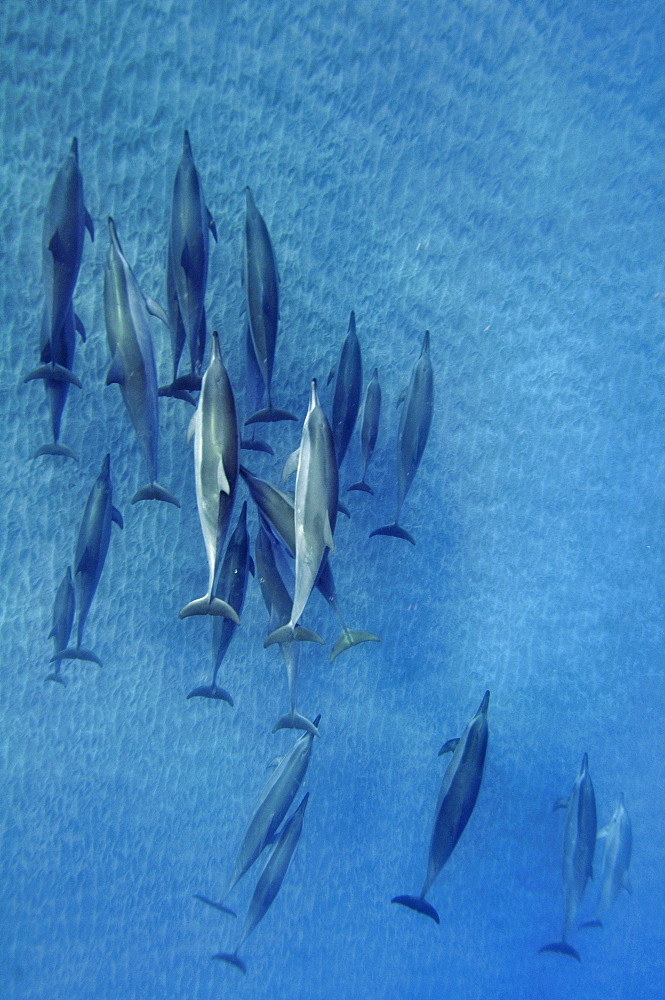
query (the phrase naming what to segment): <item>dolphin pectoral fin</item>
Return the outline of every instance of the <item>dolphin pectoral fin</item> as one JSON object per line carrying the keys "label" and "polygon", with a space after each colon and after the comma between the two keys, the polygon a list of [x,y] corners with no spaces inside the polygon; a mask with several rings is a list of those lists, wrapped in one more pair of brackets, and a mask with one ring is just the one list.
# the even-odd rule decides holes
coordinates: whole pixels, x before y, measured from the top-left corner
{"label": "dolphin pectoral fin", "polygon": [[366,631],[345,628],[335,643],[329,657],[330,664],[344,651],[362,643],[370,641],[376,642],[380,642],[380,638],[373,634]]}
{"label": "dolphin pectoral fin", "polygon": [[210,598],[207,594],[203,597],[193,601],[186,605],[179,613],[179,618],[183,619],[187,617],[209,615],[216,617],[222,617],[231,619],[236,625],[240,625],[240,620],[235,610],[226,602],[218,598]]}
{"label": "dolphin pectoral fin", "polygon": [[48,245],[48,248],[54,259],[59,262],[66,262],[67,258],[67,254],[58,230],[56,229],[51,238]]}
{"label": "dolphin pectoral fin", "polygon": [[414,547],[416,544],[415,539],[410,533],[394,522],[394,523],[378,528],[371,532],[369,537],[380,535],[384,535],[403,539],[410,542]]}
{"label": "dolphin pectoral fin", "polygon": [[338,513],[342,513],[350,520],[350,512],[348,508],[339,500],[337,506]]}
{"label": "dolphin pectoral fin", "polygon": [[146,295],[145,300],[148,311],[151,315],[157,318],[169,329],[170,329],[168,318],[165,311],[161,305],[152,298]]}
{"label": "dolphin pectoral fin", "polygon": [[569,801],[569,797],[562,797],[557,799],[553,805],[552,812],[556,811],[560,809],[567,809]]}
{"label": "dolphin pectoral fin", "polygon": [[630,895],[632,895],[632,884],[629,877],[628,873],[626,872],[623,877],[621,887]]}
{"label": "dolphin pectoral fin", "polygon": [[219,911],[235,917],[238,915],[232,909],[210,899],[209,898],[199,894],[194,894],[192,897]]}
{"label": "dolphin pectoral fin", "polygon": [[275,407],[270,406],[257,411],[245,420],[245,426],[257,423],[269,423],[289,420],[293,421],[297,421],[297,417],[289,412]]}
{"label": "dolphin pectoral fin", "polygon": [[69,647],[59,651],[51,657],[50,662],[55,662],[64,659],[75,659],[95,663],[102,668],[102,661],[92,651],[79,647]]}
{"label": "dolphin pectoral fin", "polygon": [[106,378],[105,385],[107,386],[116,382],[119,386],[123,386],[125,381],[125,375],[121,355],[117,352],[113,358]]}
{"label": "dolphin pectoral fin", "polygon": [[223,961],[236,967],[244,974],[246,974],[246,964],[240,959],[236,952],[232,953],[218,953],[212,956],[213,959]]}
{"label": "dolphin pectoral fin", "polygon": [[91,239],[94,243],[94,226],[93,221],[87,209],[85,209],[85,226],[89,233]]}
{"label": "dolphin pectoral fin", "polygon": [[273,631],[267,636],[263,644],[265,648],[273,644],[290,642],[294,640],[294,628],[288,623]]}
{"label": "dolphin pectoral fin", "polygon": [[374,493],[373,489],[363,480],[353,484],[348,487],[346,491],[361,491],[366,492],[373,495]]}
{"label": "dolphin pectoral fin", "polygon": [[120,512],[116,507],[112,507],[112,521],[116,523],[120,529],[124,529],[124,522],[122,516]]}
{"label": "dolphin pectoral fin", "polygon": [[23,383],[33,380],[42,379],[54,382],[70,384],[82,389],[82,384],[75,374],[64,366],[53,363],[47,363],[39,366],[31,371],[23,379]]}
{"label": "dolphin pectoral fin", "polygon": [[206,205],[207,221],[207,225],[215,241],[218,242],[218,237],[215,222],[210,211]]}
{"label": "dolphin pectoral fin", "polygon": [[254,561],[250,554],[248,557],[248,567],[250,574],[251,572],[252,577],[256,577],[256,571]]}
{"label": "dolphin pectoral fin", "polygon": [[171,504],[179,508],[180,504],[176,497],[165,488],[157,483],[153,482],[140,489],[132,498],[131,503],[134,504],[143,500],[157,500]]}
{"label": "dolphin pectoral fin", "polygon": [[334,555],[335,550],[333,536],[328,511],[325,511],[325,518],[323,527],[324,531],[324,541],[329,550],[331,555]]}
{"label": "dolphin pectoral fin", "polygon": [[197,405],[195,400],[187,390],[179,388],[174,388],[173,384],[170,385],[159,387],[158,394],[161,397],[168,397],[180,399],[195,407]]}
{"label": "dolphin pectoral fin", "polygon": [[581,963],[581,959],[579,953],[572,946],[565,942],[553,942],[555,943],[547,944],[539,949],[538,954],[541,954],[545,952],[552,952],[567,955],[575,959]]}
{"label": "dolphin pectoral fin", "polygon": [[87,342],[86,341],[86,333],[84,325],[81,320],[79,316],[75,314],[75,329],[79,334],[83,343]]}
{"label": "dolphin pectoral fin", "polygon": [[75,574],[80,572],[85,573],[89,572],[92,570],[94,563],[94,558],[90,553],[87,546],[82,553],[79,562],[75,565],[74,570]]}
{"label": "dolphin pectoral fin", "polygon": [[187,437],[187,444],[189,444],[196,432],[199,422],[199,413],[198,408],[192,416],[188,426]]}
{"label": "dolphin pectoral fin", "polygon": [[189,692],[187,696],[187,700],[197,697],[202,697],[214,700],[221,700],[226,702],[232,707],[235,705],[232,697],[226,690],[219,687],[214,683],[210,685],[198,687]]}
{"label": "dolphin pectoral fin", "polygon": [[67,682],[65,678],[59,673],[55,673],[48,674],[44,679],[45,682],[50,681],[58,683],[63,686],[67,686]]}
{"label": "dolphin pectoral fin", "polygon": [[288,729],[301,730],[306,732],[313,736],[320,736],[318,728],[304,716],[297,712],[293,711],[282,717],[276,722],[272,729],[272,734],[281,729]]}
{"label": "dolphin pectoral fin", "polygon": [[193,279],[195,276],[195,268],[194,268],[188,242],[185,240],[180,260],[180,265],[188,276]]}
{"label": "dolphin pectoral fin", "polygon": [[584,922],[580,925],[580,929],[589,928],[603,928],[602,922],[598,919],[592,919],[594,920]]}
{"label": "dolphin pectoral fin", "polygon": [[435,908],[420,896],[412,896],[405,895],[394,897],[390,902],[400,904],[429,917],[439,924],[440,922],[439,916]]}
{"label": "dolphin pectoral fin", "polygon": [[447,741],[441,748],[437,756],[445,755],[444,754],[449,752],[454,753],[455,750],[459,742],[459,738],[452,738]]}
{"label": "dolphin pectoral fin", "polygon": [[282,484],[286,483],[286,482],[292,474],[297,472],[298,463],[299,461],[300,449],[298,448],[289,455],[284,464],[282,472]]}
{"label": "dolphin pectoral fin", "polygon": [[31,457],[33,459],[45,455],[49,455],[65,457],[78,461],[78,456],[68,447],[59,443],[54,443],[50,444],[45,444],[36,450]]}

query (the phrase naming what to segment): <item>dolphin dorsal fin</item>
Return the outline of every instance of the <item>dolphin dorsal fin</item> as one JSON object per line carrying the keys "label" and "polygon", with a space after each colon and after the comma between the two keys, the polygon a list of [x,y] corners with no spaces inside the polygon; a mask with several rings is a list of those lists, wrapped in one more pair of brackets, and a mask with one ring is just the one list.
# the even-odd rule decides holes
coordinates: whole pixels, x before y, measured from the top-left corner
{"label": "dolphin dorsal fin", "polygon": [[94,226],[93,221],[87,209],[85,209],[85,225],[88,230],[92,242],[94,242]]}
{"label": "dolphin dorsal fin", "polygon": [[461,738],[451,738],[444,744],[439,752],[439,756],[443,755],[449,752],[453,754]]}
{"label": "dolphin dorsal fin", "polygon": [[219,490],[229,496],[230,496],[231,490],[224,466],[222,457],[220,458],[217,470],[217,485]]}
{"label": "dolphin dorsal fin", "polygon": [[210,211],[206,205],[207,221],[207,225],[210,230],[215,241],[218,242],[218,238],[217,233],[215,222]]}
{"label": "dolphin dorsal fin", "polygon": [[152,298],[146,295],[145,301],[149,314],[157,318],[169,329],[170,327],[168,318],[163,307]]}
{"label": "dolphin dorsal fin", "polygon": [[106,382],[107,386],[111,384],[116,383],[122,387],[125,381],[124,369],[120,353],[117,350],[113,358],[107,375]]}
{"label": "dolphin dorsal fin", "polygon": [[59,231],[56,229],[51,238],[48,245],[49,250],[56,261],[62,261],[66,259],[66,256],[63,244],[59,234]]}
{"label": "dolphin dorsal fin", "polygon": [[333,536],[330,523],[329,515],[328,511],[325,512],[324,527],[324,540],[327,547],[328,547],[332,556],[335,550]]}
{"label": "dolphin dorsal fin", "polygon": [[293,473],[297,471],[300,453],[300,448],[298,447],[285,461],[282,473],[282,483],[284,484]]}
{"label": "dolphin dorsal fin", "polygon": [[120,527],[118,528],[124,529],[124,522],[122,516],[120,512],[116,507],[112,507],[112,521],[116,523]]}
{"label": "dolphin dorsal fin", "polygon": [[188,276],[192,276],[193,265],[188,242],[185,240],[181,256],[180,263],[183,269]]}
{"label": "dolphin dorsal fin", "polygon": [[191,442],[192,438],[195,434],[198,427],[199,411],[198,406],[197,408],[192,416],[188,427],[187,436],[187,445]]}

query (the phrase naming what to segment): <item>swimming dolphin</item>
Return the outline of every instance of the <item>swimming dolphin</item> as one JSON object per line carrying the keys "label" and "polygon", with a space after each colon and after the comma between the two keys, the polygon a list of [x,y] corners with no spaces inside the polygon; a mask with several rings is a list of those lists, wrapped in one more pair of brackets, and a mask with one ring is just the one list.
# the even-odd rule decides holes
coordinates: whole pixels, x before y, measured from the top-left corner
{"label": "swimming dolphin", "polygon": [[70,300],[63,324],[56,336],[51,337],[47,312],[43,310],[40,344],[40,366],[29,373],[23,379],[24,383],[34,379],[43,379],[50,412],[53,442],[42,446],[32,455],[33,459],[42,455],[55,455],[77,459],[75,453],[68,447],[59,442],[61,420],[69,389],[69,384],[77,384],[80,388],[80,381],[74,377],[73,382],[60,377],[52,378],[53,365],[64,370],[72,371],[76,342],[76,329],[85,341],[85,332],[83,326],[74,313],[73,304]]}
{"label": "swimming dolphin", "polygon": [[171,339],[173,362],[173,379],[171,384],[159,388],[158,396],[168,396],[181,399],[196,407],[196,402],[188,389],[200,389],[201,380],[199,375],[191,375],[178,378],[177,372],[182,351],[187,337],[178,300],[170,241],[167,256],[167,275],[166,282],[168,323]]}
{"label": "swimming dolphin", "polygon": [[133,273],[122,251],[113,219],[108,217],[110,242],[104,275],[104,302],[107,339],[112,359],[105,385],[117,383],[141,445],[148,471],[149,483],[135,494],[131,502],[153,499],[180,506],[179,501],[166,489],[157,483],[158,441],[158,393],[156,367],[149,322],[149,312],[167,322],[166,317],[160,307],[143,296]]}
{"label": "swimming dolphin", "polygon": [[82,259],[85,229],[89,231],[90,237],[94,241],[94,228],[92,220],[84,204],[83,183],[78,161],[78,140],[74,138],[67,158],[56,176],[47,203],[42,232],[42,265],[48,333],[52,343],[49,378],[81,385],[73,373],[57,361],[57,341],[70,307]]}
{"label": "swimming dolphin", "polygon": [[488,739],[487,712],[490,694],[486,691],[478,710],[467,726],[461,738],[448,740],[442,747],[439,756],[450,751],[452,756],[445,773],[439,793],[430,845],[427,874],[419,896],[399,896],[392,899],[392,903],[399,903],[432,918],[436,923],[440,923],[437,911],[425,898],[432,884],[447,861],[459,840],[475,807],[483,773]]}
{"label": "swimming dolphin", "polygon": [[581,768],[572,790],[568,798],[558,800],[553,808],[566,808],[563,854],[564,918],[561,941],[548,944],[539,949],[539,954],[548,951],[564,954],[581,961],[579,954],[567,941],[575,920],[588,880],[593,877],[593,861],[597,830],[595,794],[588,769],[588,755],[584,753]]}
{"label": "swimming dolphin", "polygon": [[358,414],[362,384],[362,364],[360,346],[356,332],[355,312],[351,310],[348,332],[343,345],[337,370],[333,400],[331,427],[336,452],[338,469],[340,468],[348,447]]}
{"label": "swimming dolphin", "polygon": [[245,424],[297,419],[292,413],[272,407],[271,384],[279,318],[279,278],[272,245],[266,224],[256,206],[250,188],[246,186],[246,213],[244,233],[243,280],[246,295],[249,330],[255,358],[265,385],[267,400],[267,407],[255,413],[246,420]]}
{"label": "swimming dolphin", "polygon": [[348,491],[355,490],[365,491],[373,495],[373,491],[366,481],[367,468],[376,444],[381,406],[381,391],[378,378],[378,369],[375,367],[371,381],[368,385],[364,402],[361,426],[361,446],[363,458],[363,469],[361,480],[348,487]]}
{"label": "swimming dolphin", "polygon": [[[254,574],[254,566],[249,550],[249,538],[247,530],[247,502],[244,501],[236,527],[229,540],[213,593],[214,597],[223,599],[234,609],[238,616],[242,613],[249,573]],[[220,667],[237,627],[229,618],[220,619],[216,617],[212,621],[213,677],[210,685],[194,688],[186,698],[201,697],[225,701],[233,707],[233,699],[227,691],[217,686],[216,679]]]}
{"label": "swimming dolphin", "polygon": [[246,973],[246,965],[238,956],[239,949],[267,912],[279,891],[299,841],[302,830],[303,819],[309,796],[309,791],[301,801],[298,807],[283,828],[269,856],[261,876],[257,884],[250,902],[242,934],[234,953],[217,953],[212,958],[224,961],[237,967],[241,972]]}
{"label": "swimming dolphin", "polygon": [[61,649],[51,657],[51,662],[63,659],[78,659],[92,661],[101,666],[101,662],[95,654],[81,646],[85,622],[100,579],[109,546],[112,522],[123,528],[122,514],[112,504],[112,487],[110,477],[110,455],[106,454],[101,470],[89,494],[78,534],[74,564],[74,582],[77,596],[78,614],[76,647]]}
{"label": "swimming dolphin", "polygon": [[214,331],[212,357],[203,378],[197,408],[189,424],[188,442],[194,437],[194,458],[197,507],[209,565],[208,591],[204,596],[187,604],[180,612],[179,618],[206,614],[226,617],[240,625],[240,618],[228,602],[212,595],[219,558],[222,551],[232,511],[237,478],[239,442],[235,404],[232,388],[221,358],[218,334]]}
{"label": "swimming dolphin", "polygon": [[628,873],[632,850],[632,828],[630,819],[624,805],[623,793],[608,825],[599,832],[597,838],[605,841],[600,883],[600,893],[594,919],[580,925],[584,927],[602,927],[602,921],[612,906],[621,889],[632,892]]}
{"label": "swimming dolphin", "polygon": [[[199,376],[205,349],[206,326],[205,303],[209,254],[209,230],[217,241],[216,228],[211,214],[205,203],[200,176],[194,163],[189,134],[185,129],[182,155],[174,182],[169,243],[169,250],[174,284],[181,317],[190,351],[191,376]],[[174,349],[174,384],[176,380],[179,357]],[[177,344],[177,330],[171,333]],[[183,387],[188,388],[198,387],[193,383]]]}
{"label": "swimming dolphin", "polygon": [[415,545],[415,538],[398,524],[402,506],[420,462],[427,440],[431,424],[433,401],[433,373],[430,358],[430,334],[426,331],[420,356],[414,368],[404,402],[398,431],[397,446],[398,496],[394,523],[376,529],[370,533],[370,537],[377,535],[386,535],[405,539]]}
{"label": "swimming dolphin", "polygon": [[[54,650],[56,654],[67,647],[75,615],[75,596],[70,567],[68,566],[56,593],[53,611],[53,626],[48,638],[54,638]],[[52,681],[66,686],[66,681],[60,672],[61,661],[56,659],[54,671],[46,676],[45,681]]]}

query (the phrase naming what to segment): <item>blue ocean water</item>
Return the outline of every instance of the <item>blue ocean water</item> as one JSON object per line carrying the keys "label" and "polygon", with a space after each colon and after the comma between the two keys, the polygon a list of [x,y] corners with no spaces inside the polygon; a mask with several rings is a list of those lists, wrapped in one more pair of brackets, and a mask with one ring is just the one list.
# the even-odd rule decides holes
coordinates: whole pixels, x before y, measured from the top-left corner
{"label": "blue ocean water", "polygon": [[[8,2],[0,9],[2,296],[0,613],[3,663],[0,691],[0,995],[7,998],[318,997],[327,998],[661,998],[665,989],[663,570],[665,10],[654,2],[401,2],[372,3]],[[211,675],[210,622],[177,619],[181,605],[203,592],[208,571],[197,515],[186,403],[160,400],[160,479],[183,505],[129,504],[146,475],[140,450],[116,386],[104,387],[109,361],[101,293],[111,214],[143,292],[164,303],[170,198],[186,127],[220,239],[211,248],[207,308],[244,416],[254,407],[246,389],[241,261],[245,185],[250,184],[272,235],[281,277],[281,322],[273,383],[275,400],[304,419],[311,376],[325,382],[355,309],[366,380],[378,365],[384,403],[380,436],[369,474],[376,495],[347,494],[351,519],[339,518],[332,562],[345,620],[382,637],[328,663],[328,648],[303,650],[298,707],[323,719],[303,788],[311,794],[300,844],[277,900],[242,950],[248,976],[209,958],[234,947],[256,876],[248,874],[231,896],[239,922],[200,905],[191,894],[221,895],[271,759],[294,743],[294,733],[269,731],[288,703],[280,656],[263,645],[269,622],[255,582],[219,677],[236,706],[184,698]],[[96,239],[86,243],[74,304],[88,332],[74,365],[84,387],[70,390],[60,437],[81,460],[29,457],[51,434],[43,388],[20,378],[38,362],[42,290],[40,238],[48,191],[75,135]],[[574,932],[582,963],[536,951],[561,933],[561,816],[551,804],[569,791],[587,751],[603,826],[622,792],[633,824],[632,896],[621,893],[602,929]],[[111,453],[114,503],[122,512],[84,635],[105,666],[65,660],[66,688],[46,683],[54,593],[73,552],[86,499],[106,451]],[[422,885],[445,740],[460,735],[487,688],[491,691],[487,764],[476,809],[458,846],[428,896],[441,915],[440,926],[389,901]],[[394,515],[397,407],[427,328],[431,333],[436,397],[430,438],[401,517],[418,544],[367,536]],[[244,452],[245,464],[275,483],[301,425],[280,424],[261,429],[276,457]],[[307,621],[332,643],[339,626],[316,594]],[[161,382],[172,371],[169,336],[155,320],[152,329]],[[360,476],[357,434],[341,470],[343,488]],[[598,878],[583,902],[581,918],[592,914]]]}

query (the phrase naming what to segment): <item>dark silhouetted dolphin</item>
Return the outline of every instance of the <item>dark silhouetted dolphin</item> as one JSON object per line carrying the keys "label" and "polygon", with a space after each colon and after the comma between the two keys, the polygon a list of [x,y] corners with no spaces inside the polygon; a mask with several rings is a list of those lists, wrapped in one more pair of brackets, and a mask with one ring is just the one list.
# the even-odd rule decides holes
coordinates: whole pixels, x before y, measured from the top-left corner
{"label": "dark silhouetted dolphin", "polygon": [[[48,637],[54,639],[54,653],[57,654],[66,648],[70,636],[75,614],[75,595],[71,572],[71,568],[68,566],[56,593],[53,611],[53,625]],[[56,659],[54,671],[46,676],[45,681],[52,681],[66,686],[66,681],[60,672],[61,660]]]}
{"label": "dark silhouetted dolphin", "polygon": [[355,314],[351,310],[348,332],[343,345],[337,370],[333,400],[331,427],[336,452],[338,469],[340,468],[347,450],[354,428],[359,408],[362,385],[362,364],[360,346],[356,332]]}
{"label": "dark silhouetted dolphin", "polygon": [[375,368],[366,392],[361,423],[361,447],[363,458],[363,469],[360,481],[349,486],[348,490],[358,490],[372,494],[373,491],[366,481],[367,469],[374,450],[378,434],[381,405],[381,391],[378,378],[378,369]]}

